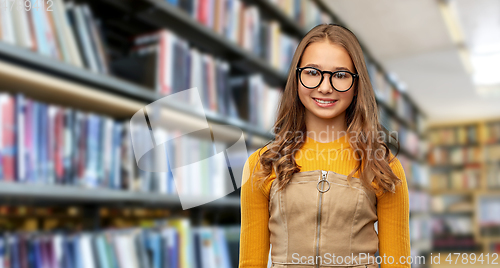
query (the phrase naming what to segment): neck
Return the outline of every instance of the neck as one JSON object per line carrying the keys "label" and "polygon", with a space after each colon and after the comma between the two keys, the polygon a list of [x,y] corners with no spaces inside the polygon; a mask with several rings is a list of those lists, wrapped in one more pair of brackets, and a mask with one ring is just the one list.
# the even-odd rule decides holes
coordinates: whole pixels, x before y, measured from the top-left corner
{"label": "neck", "polygon": [[343,136],[346,135],[347,127],[345,121],[345,112],[333,118],[326,119],[315,116],[308,112],[306,112],[306,125],[307,131],[306,135],[310,138],[314,140],[319,142],[326,143],[334,141]]}

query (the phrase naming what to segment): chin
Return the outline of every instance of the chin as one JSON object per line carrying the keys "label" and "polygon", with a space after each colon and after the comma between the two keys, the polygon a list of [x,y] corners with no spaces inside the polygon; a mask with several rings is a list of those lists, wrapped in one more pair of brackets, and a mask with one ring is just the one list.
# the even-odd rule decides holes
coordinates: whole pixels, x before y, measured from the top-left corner
{"label": "chin", "polygon": [[333,113],[312,113],[317,117],[323,119],[330,119],[334,118],[339,114]]}

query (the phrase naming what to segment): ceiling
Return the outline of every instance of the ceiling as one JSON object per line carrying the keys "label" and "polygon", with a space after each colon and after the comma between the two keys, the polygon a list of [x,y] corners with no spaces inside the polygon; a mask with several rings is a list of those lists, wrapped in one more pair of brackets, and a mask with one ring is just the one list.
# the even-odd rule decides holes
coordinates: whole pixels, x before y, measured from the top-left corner
{"label": "ceiling", "polygon": [[[385,0],[324,0],[325,4],[354,32],[362,44],[379,63],[406,85],[408,94],[424,112],[427,116],[427,122],[431,124],[454,121],[462,121],[500,117],[500,97],[485,97],[477,93],[471,75],[467,73],[459,55],[459,51],[452,39],[445,22],[440,12],[437,0],[407,0],[403,1]],[[453,0],[456,4],[460,23],[467,48],[473,51],[478,46],[488,44],[499,52],[500,48],[500,0]]]}

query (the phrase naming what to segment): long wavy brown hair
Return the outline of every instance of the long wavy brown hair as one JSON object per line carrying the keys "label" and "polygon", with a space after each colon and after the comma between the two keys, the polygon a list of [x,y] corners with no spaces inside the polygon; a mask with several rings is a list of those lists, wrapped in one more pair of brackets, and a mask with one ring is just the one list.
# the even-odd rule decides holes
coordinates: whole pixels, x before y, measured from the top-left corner
{"label": "long wavy brown hair", "polygon": [[[298,45],[293,56],[285,88],[278,106],[277,119],[273,126],[275,137],[259,150],[259,159],[254,167],[253,177],[257,178],[256,182],[262,186],[271,175],[274,169],[280,191],[285,187],[294,173],[300,172],[300,167],[295,161],[294,153],[300,149],[305,141],[306,126],[305,117],[305,108],[298,96],[298,80],[295,68],[300,66],[300,60],[305,49],[310,43],[325,41],[342,46],[349,53],[359,77],[353,86],[355,96],[346,111],[346,117],[347,133],[357,133],[363,139],[349,139],[349,143],[354,152],[358,162],[355,169],[349,174],[347,179],[349,183],[354,174],[359,171],[361,183],[368,189],[375,192],[395,192],[395,185],[402,182],[393,172],[389,164],[391,163],[399,152],[399,141],[392,135],[379,123],[378,112],[374,91],[371,84],[364,59],[364,55],[357,38],[351,31],[344,27],[336,24],[320,24],[309,31]],[[392,141],[391,136],[397,143],[397,153],[391,160],[388,144]],[[255,168],[259,162],[261,167],[255,172]],[[373,187],[372,180],[377,184],[378,188]]]}

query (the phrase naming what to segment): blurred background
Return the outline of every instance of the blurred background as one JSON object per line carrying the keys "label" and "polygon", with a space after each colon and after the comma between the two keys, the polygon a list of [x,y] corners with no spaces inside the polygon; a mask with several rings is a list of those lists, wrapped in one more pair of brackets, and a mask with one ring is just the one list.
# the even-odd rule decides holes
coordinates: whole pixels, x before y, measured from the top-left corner
{"label": "blurred background", "polygon": [[[147,172],[138,168],[130,138],[134,131],[129,122],[133,114],[166,95],[197,86],[209,125],[232,125],[242,129],[249,155],[273,137],[270,131],[293,53],[299,41],[310,28],[322,23],[338,23],[351,29],[361,42],[371,81],[376,94],[381,124],[389,130],[397,132],[401,147],[397,156],[404,167],[410,193],[410,225],[412,256],[425,256],[425,264],[411,264],[415,267],[463,265],[487,267],[497,265],[500,248],[500,107],[500,0],[347,1],[297,0],[10,0],[0,4],[0,267],[199,267],[238,267],[240,224],[239,190],[231,171],[243,166],[247,156],[243,156],[229,167],[224,160],[198,166],[184,175],[198,179],[192,184],[175,185],[173,178],[177,171]],[[171,157],[169,166],[178,161],[194,161],[215,155],[212,141],[193,136],[180,139],[164,148]],[[176,119],[180,129],[203,129],[206,123],[193,108],[196,95],[164,107],[161,114]],[[182,209],[178,194],[196,197],[213,195],[218,191],[232,192],[223,198],[186,210]],[[242,133],[226,133],[220,143],[230,146]],[[153,129],[156,137],[175,137],[176,133],[164,128]],[[218,179],[209,182],[208,174],[219,174]]]}

